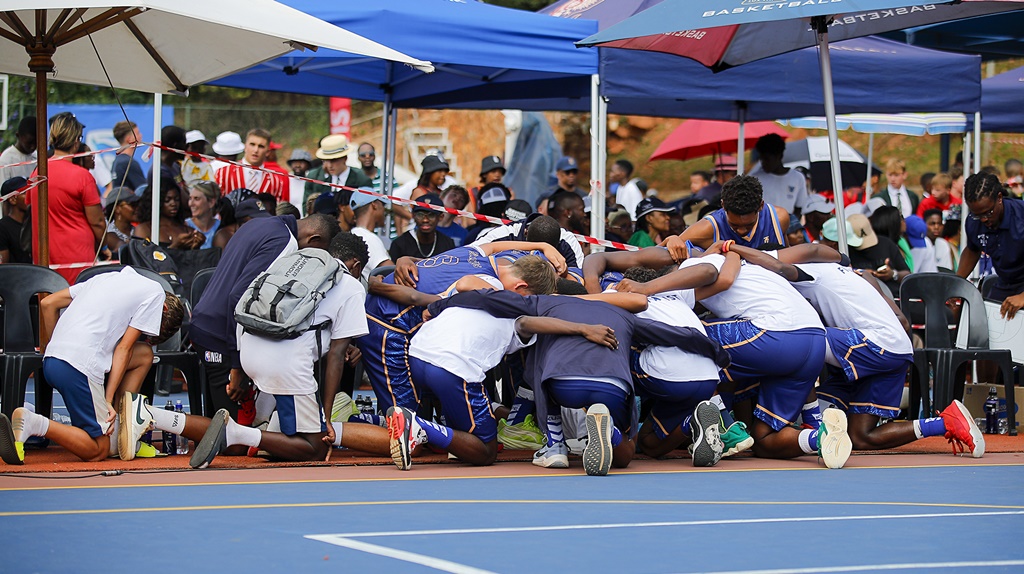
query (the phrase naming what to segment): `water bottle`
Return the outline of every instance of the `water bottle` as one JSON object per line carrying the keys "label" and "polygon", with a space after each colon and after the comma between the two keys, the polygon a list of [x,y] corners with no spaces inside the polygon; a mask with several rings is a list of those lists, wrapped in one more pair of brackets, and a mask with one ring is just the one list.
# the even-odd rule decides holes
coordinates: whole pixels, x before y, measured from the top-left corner
{"label": "water bottle", "polygon": [[[189,439],[183,435],[176,435],[176,454],[181,455],[187,454],[189,450]],[[175,412],[184,415],[183,406],[181,400],[178,400],[175,405]]]}
{"label": "water bottle", "polygon": [[985,434],[998,434],[999,412],[999,404],[996,387],[990,387],[989,393],[984,405],[986,423]]}
{"label": "water bottle", "polygon": [[360,395],[356,400],[358,408],[361,414],[375,414],[372,399],[367,395]]}
{"label": "water bottle", "polygon": [[[143,434],[142,441],[148,444],[152,445],[153,435],[153,428],[151,424],[147,431]],[[144,402],[148,409],[152,405],[148,397],[144,397]]]}
{"label": "water bottle", "polygon": [[[167,431],[163,431],[162,435],[163,441],[163,447],[162,451],[164,454],[171,455],[176,454],[176,440],[175,435]],[[175,409],[172,401],[168,399],[164,408],[165,411],[174,411]]]}
{"label": "water bottle", "polygon": [[1008,418],[1006,403],[1006,399],[999,399],[999,407],[997,415],[997,433],[1003,435],[1008,434],[1009,426],[1010,422]]}

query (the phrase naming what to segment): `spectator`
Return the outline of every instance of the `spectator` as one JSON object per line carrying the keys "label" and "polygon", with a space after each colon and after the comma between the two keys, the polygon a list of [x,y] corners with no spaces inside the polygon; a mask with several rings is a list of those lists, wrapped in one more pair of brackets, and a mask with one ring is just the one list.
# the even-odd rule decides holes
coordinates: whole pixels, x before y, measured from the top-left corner
{"label": "spectator", "polygon": [[[497,218],[502,217],[511,197],[511,192],[501,183],[491,183],[481,188],[480,197],[477,213],[487,216]],[[471,244],[485,231],[497,225],[497,224],[479,220],[467,229],[467,236],[463,244]]]}
{"label": "spectator", "polygon": [[[187,191],[183,185],[181,170],[181,163],[184,157],[183,153],[165,149],[161,149],[161,163],[159,167],[160,186],[163,191],[173,187],[179,194],[179,203],[183,205],[187,203]],[[185,131],[177,126],[170,125],[164,127],[161,131],[161,144],[167,148],[182,150],[186,147]],[[151,187],[153,184],[154,170],[152,165],[147,178],[147,182]]]}
{"label": "spectator", "polygon": [[214,182],[214,171],[210,163],[200,156],[206,155],[208,142],[205,135],[197,129],[186,132],[185,141],[185,151],[189,153],[183,158],[181,168],[183,182],[186,189],[190,189],[197,181]]}
{"label": "spectator", "polygon": [[374,234],[373,230],[382,225],[387,208],[391,200],[375,195],[370,187],[364,187],[352,193],[349,203],[355,218],[355,225],[351,228],[351,232],[361,238],[367,245],[369,252],[369,259],[362,272],[363,281],[367,281],[371,271],[382,265],[393,265],[381,238]]}
{"label": "spectator", "polygon": [[917,214],[922,217],[925,211],[933,209],[939,209],[943,214],[943,219],[958,218],[962,202],[960,198],[954,198],[951,194],[952,185],[953,181],[949,174],[943,172],[934,175],[930,182],[931,188],[931,194],[922,199],[917,209]]}
{"label": "spectator", "polygon": [[586,191],[578,187],[577,181],[579,170],[577,162],[573,157],[566,156],[559,159],[556,165],[556,174],[557,186],[552,190],[552,194],[562,191],[566,191],[575,193],[581,196],[587,195]]}
{"label": "spectator", "polygon": [[915,268],[910,246],[906,238],[906,221],[897,208],[890,206],[880,206],[869,217],[874,232],[881,237],[887,237],[898,246],[903,255],[909,269],[914,270]]}
{"label": "spectator", "polygon": [[128,121],[120,121],[113,127],[113,134],[119,145],[111,167],[112,187],[126,187],[135,191],[146,182],[146,178],[142,171],[141,165],[134,157],[135,150],[142,141],[142,137],[136,123]]}
{"label": "spectator", "polygon": [[152,188],[147,188],[143,194],[138,205],[137,215],[140,222],[134,231],[134,236],[149,239],[167,248],[178,249],[195,249],[202,245],[205,241],[203,234],[185,224],[184,212],[180,200],[180,193],[177,188],[172,186],[161,190],[162,196],[159,224],[159,238],[153,238],[151,220]]}
{"label": "spectator", "polygon": [[[291,181],[289,177],[290,172],[278,163],[277,151],[284,147],[280,143],[271,141],[268,146],[267,156],[263,166],[267,170],[278,173],[285,180],[283,192],[280,194],[274,194],[273,199],[273,206],[276,210],[276,201],[281,200],[290,201],[290,193]],[[275,209],[268,210],[273,214]],[[267,199],[268,204],[267,207],[272,207]],[[265,191],[261,193],[269,193],[269,191]]]}
{"label": "spectator", "polygon": [[820,237],[822,226],[831,217],[836,204],[826,201],[824,197],[818,194],[811,194],[807,202],[804,207],[804,229],[807,243],[817,242]]}
{"label": "spectator", "polygon": [[924,212],[924,219],[927,229],[927,238],[933,245],[935,253],[936,265],[939,271],[948,272],[952,272],[955,270],[954,259],[954,248],[943,238],[944,224],[942,211],[938,209],[930,209]]}
{"label": "spectator", "polygon": [[[472,188],[469,191],[470,201],[468,205],[468,211],[475,213],[478,203],[480,188],[491,183],[502,183],[503,178],[507,171],[500,157],[495,155],[484,157],[481,164],[481,168],[479,176],[480,185]],[[466,223],[471,223],[467,218]]]}
{"label": "spectator", "polygon": [[[347,164],[348,155],[352,149],[347,137],[343,135],[329,135],[322,138],[315,156],[323,161],[323,165],[310,171],[307,175],[309,179],[351,188],[368,187],[372,186],[372,182],[361,169],[352,169]],[[312,182],[306,182],[303,197],[307,198],[314,193],[334,192],[337,199],[342,199],[338,192],[345,191],[337,187],[333,188]]]}
{"label": "spectator", "polygon": [[809,243],[807,233],[805,229],[805,226],[798,221],[792,221],[786,233],[788,245],[791,246],[799,245]]}
{"label": "spectator", "polygon": [[205,240],[198,248],[207,249],[212,247],[215,235],[221,223],[216,212],[216,207],[221,194],[220,189],[214,181],[199,180],[193,183],[189,189],[189,200],[188,205],[191,217],[184,221],[187,226],[198,231],[204,236]]}
{"label": "spectator", "polygon": [[676,210],[672,207],[667,205],[656,197],[650,197],[643,200],[637,205],[636,220],[637,231],[630,237],[628,244],[640,247],[650,247],[658,245],[667,234],[669,230],[669,214]]}
{"label": "spectator", "polygon": [[636,207],[644,197],[637,184],[638,179],[631,179],[632,174],[634,169],[632,163],[624,159],[620,159],[615,162],[610,169],[608,179],[610,183],[618,184],[618,188],[616,194],[616,202],[624,208],[633,217],[635,217]]}
{"label": "spectator", "polygon": [[[389,250],[391,260],[396,261],[401,257],[406,256],[423,259],[429,258],[454,248],[455,244],[447,235],[437,232],[437,225],[441,217],[441,213],[422,206],[414,206],[412,210],[414,227],[394,240]],[[418,201],[437,206],[444,206],[441,198],[433,194],[427,194],[420,197]]]}
{"label": "spectator", "polygon": [[293,216],[297,218],[301,218],[301,213],[297,207],[289,202],[279,202],[276,207],[276,216],[289,215]]}
{"label": "spectator", "polygon": [[920,178],[920,184],[922,188],[922,199],[928,198],[932,194],[932,190],[933,180],[936,174],[933,172],[925,172]]}
{"label": "spectator", "polygon": [[229,165],[218,170],[215,176],[216,182],[222,190],[232,190],[240,188],[246,188],[258,193],[270,193],[277,199],[282,198],[284,193],[288,190],[288,181],[284,174],[273,171],[267,171],[265,165],[272,141],[270,132],[260,128],[254,128],[247,133],[244,146],[245,156],[241,165]]}
{"label": "spectator", "polygon": [[621,243],[626,243],[633,234],[633,224],[631,215],[623,209],[618,209],[608,214],[607,218],[606,227],[605,238],[610,241]]}
{"label": "spectator", "polygon": [[965,180],[962,165],[955,165],[951,167],[949,174],[952,180],[950,191],[951,197],[962,202],[964,198],[964,190]]}
{"label": "spectator", "polygon": [[760,165],[747,175],[757,178],[761,182],[763,199],[768,204],[781,208],[798,219],[809,197],[804,175],[796,170],[785,167],[782,162],[785,149],[785,140],[779,134],[768,134],[759,138],[755,147],[760,157]]}
{"label": "spectator", "polygon": [[133,227],[138,221],[137,209],[140,198],[128,187],[115,187],[107,194],[104,212],[107,223],[105,238],[105,246],[110,252],[113,259],[119,259],[118,253],[120,248],[128,243],[133,232]]}
{"label": "spectator", "polygon": [[19,176],[27,179],[35,170],[36,150],[37,146],[36,135],[36,118],[32,116],[26,116],[19,123],[15,135],[15,143],[0,153],[0,166],[7,166],[19,163],[26,163],[24,165],[0,168],[0,182],[5,182],[11,178]]}
{"label": "spectator", "polygon": [[886,165],[887,188],[879,191],[872,197],[878,197],[884,200],[886,204],[897,208],[903,217],[908,217],[916,212],[920,199],[916,194],[909,192],[904,184],[907,176],[905,164],[901,159],[889,159]]}
{"label": "spectator", "polygon": [[[462,246],[465,242],[467,234],[466,228],[459,224],[459,219],[456,215],[449,213],[442,214],[442,216],[436,229],[451,238],[457,247]],[[468,193],[464,187],[456,185],[451,185],[444,190],[440,196],[445,207],[462,211],[466,210],[469,201],[469,197]]]}
{"label": "spectator", "polygon": [[554,218],[562,228],[573,233],[586,234],[590,231],[585,225],[585,204],[583,198],[574,193],[562,191],[554,194],[548,199],[548,215]]}
{"label": "spectator", "polygon": [[[910,272],[902,253],[897,245],[887,237],[876,235],[868,218],[860,214],[853,214],[847,219],[847,243],[851,249],[849,254],[852,268],[865,270],[887,286],[892,297],[898,297],[900,283]],[[836,219],[832,218],[826,222],[822,229],[820,243],[838,250],[838,231]]]}
{"label": "spectator", "polygon": [[312,167],[313,158],[307,150],[303,149],[294,149],[286,163],[295,177],[289,178],[289,200],[295,202],[301,202],[300,198],[304,197],[305,182],[301,179],[305,177]]}
{"label": "spectator", "polygon": [[215,155],[217,159],[211,162],[211,166],[214,171],[215,175],[222,169],[230,165],[228,162],[236,161],[238,156],[245,151],[245,145],[237,132],[226,131],[219,134],[212,146]]}
{"label": "spectator", "polygon": [[[25,196],[20,194],[12,196],[3,203],[3,216],[0,220],[0,264],[7,263],[21,263],[32,264],[32,258],[30,250],[25,248],[22,243],[22,237],[28,213]],[[4,181],[0,192],[0,196],[5,196],[27,187],[27,180],[23,177],[17,176]]]}
{"label": "spectator", "polygon": [[[67,160],[49,162],[48,181],[48,217],[50,264],[92,263],[105,234],[105,226],[99,193],[93,176],[83,168]],[[76,153],[81,141],[84,126],[69,112],[62,112],[51,118],[49,145],[53,150],[53,160]],[[39,261],[38,230],[38,217],[32,217],[34,261]],[[57,271],[73,284],[82,268],[65,268]],[[28,192],[28,206],[37,202],[38,188],[34,188]]]}
{"label": "spectator", "polygon": [[928,230],[925,221],[920,217],[913,215],[905,219],[905,236],[911,252],[914,273],[931,272],[937,272],[937,258],[933,243],[927,239]]}

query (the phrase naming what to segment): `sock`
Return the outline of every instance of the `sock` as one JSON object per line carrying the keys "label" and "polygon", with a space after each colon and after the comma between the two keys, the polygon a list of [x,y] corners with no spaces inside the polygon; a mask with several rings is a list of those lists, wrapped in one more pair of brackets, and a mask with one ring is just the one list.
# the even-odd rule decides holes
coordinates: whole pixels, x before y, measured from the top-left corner
{"label": "sock", "polygon": [[548,446],[551,446],[557,443],[564,442],[564,439],[562,427],[562,419],[560,414],[549,414],[547,418],[548,433],[547,431]]}
{"label": "sock", "polygon": [[813,429],[819,428],[821,424],[821,412],[817,400],[805,404],[802,408],[801,414],[803,423],[809,426]]}
{"label": "sock", "polygon": [[329,424],[331,424],[334,430],[335,434],[335,439],[332,444],[337,447],[342,447],[342,439],[343,433],[344,423],[340,422],[333,422]]}
{"label": "sock", "polygon": [[492,401],[491,405],[491,409],[492,413],[497,411],[497,409],[503,406],[503,404],[499,402],[495,401]]}
{"label": "sock", "polygon": [[185,427],[186,417],[185,413],[182,413],[146,406],[151,418],[153,419],[155,428],[164,432],[168,432],[176,435],[181,434]]}
{"label": "sock", "polygon": [[726,407],[720,395],[714,395],[709,400],[719,408],[724,428],[728,429],[733,424],[736,422],[731,412]]}
{"label": "sock", "polygon": [[263,423],[269,421],[273,413],[276,409],[276,399],[274,395],[270,393],[260,392],[256,399],[255,406],[255,418],[252,427],[258,427]]}
{"label": "sock", "polygon": [[623,438],[621,431],[616,427],[613,426],[612,431],[611,443],[613,447],[617,447],[622,442]]}
{"label": "sock", "polygon": [[226,439],[227,445],[243,445],[251,447],[258,447],[262,438],[262,434],[260,430],[238,424],[234,420],[229,418],[226,427]]}
{"label": "sock", "polygon": [[385,429],[387,425],[385,417],[375,414],[361,413],[350,416],[348,423],[349,422],[359,422],[371,424],[378,426],[385,427]]}
{"label": "sock", "polygon": [[921,419],[913,421],[914,425],[915,435],[919,438],[934,436],[942,436],[946,434],[946,429],[944,421],[941,417],[934,417],[936,418]]}
{"label": "sock", "polygon": [[416,416],[414,419],[427,435],[427,443],[433,446],[445,449],[449,447],[453,439],[453,431],[449,428]]}
{"label": "sock", "polygon": [[692,437],[692,433],[690,429],[690,424],[692,420],[692,414],[685,417],[680,426],[683,433],[686,437]]}
{"label": "sock", "polygon": [[798,442],[802,451],[807,454],[814,454],[818,452],[818,439],[819,431],[816,429],[802,429],[798,437]]}
{"label": "sock", "polygon": [[23,428],[19,429],[14,427],[14,441],[24,443],[29,437],[36,436],[44,436],[48,430],[50,421],[48,418],[33,412],[27,412],[23,418],[24,424]]}
{"label": "sock", "polygon": [[507,419],[509,425],[521,424],[525,420],[526,416],[535,413],[534,394],[533,390],[522,385],[517,391],[514,401]]}

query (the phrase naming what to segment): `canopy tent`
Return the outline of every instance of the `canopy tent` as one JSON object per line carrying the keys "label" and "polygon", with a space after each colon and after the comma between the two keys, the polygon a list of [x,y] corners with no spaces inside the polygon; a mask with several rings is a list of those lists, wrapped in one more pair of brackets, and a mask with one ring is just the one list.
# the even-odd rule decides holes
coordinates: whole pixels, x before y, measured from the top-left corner
{"label": "canopy tent", "polygon": [[885,37],[913,45],[980,55],[985,60],[1024,57],[1024,10],[1014,12],[968,18],[960,20],[915,27],[884,33]]}
{"label": "canopy tent", "polygon": [[983,131],[1018,133],[1024,133],[1024,110],[1021,105],[1024,100],[1024,67],[1020,67],[989,78],[982,81],[981,114],[981,127]]}

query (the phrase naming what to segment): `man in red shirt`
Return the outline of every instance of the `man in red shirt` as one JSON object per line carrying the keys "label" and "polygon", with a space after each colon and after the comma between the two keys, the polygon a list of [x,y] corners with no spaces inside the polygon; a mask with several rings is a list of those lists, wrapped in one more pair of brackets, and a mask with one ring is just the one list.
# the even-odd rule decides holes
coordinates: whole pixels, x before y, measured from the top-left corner
{"label": "man in red shirt", "polygon": [[286,197],[286,193],[288,189],[288,180],[282,168],[282,173],[272,173],[263,170],[269,169],[265,164],[271,143],[271,134],[266,130],[259,128],[254,128],[247,133],[245,141],[244,162],[245,166],[229,165],[217,171],[215,178],[223,193],[227,194],[236,189],[243,188],[249,189],[257,193],[268,193],[272,195],[279,201]]}

